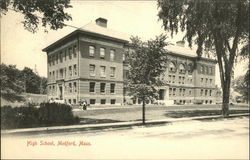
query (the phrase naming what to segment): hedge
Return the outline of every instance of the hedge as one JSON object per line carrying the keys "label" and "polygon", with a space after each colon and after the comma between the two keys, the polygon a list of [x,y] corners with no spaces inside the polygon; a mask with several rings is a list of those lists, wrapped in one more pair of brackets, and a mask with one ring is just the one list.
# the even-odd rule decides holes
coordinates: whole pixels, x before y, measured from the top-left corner
{"label": "hedge", "polygon": [[80,119],[78,117],[74,117],[72,112],[72,108],[68,105],[64,104],[50,103],[42,103],[37,107],[30,105],[18,107],[5,106],[1,107],[1,129],[25,128],[36,127],[50,126],[61,125],[66,125],[75,124],[79,123]]}

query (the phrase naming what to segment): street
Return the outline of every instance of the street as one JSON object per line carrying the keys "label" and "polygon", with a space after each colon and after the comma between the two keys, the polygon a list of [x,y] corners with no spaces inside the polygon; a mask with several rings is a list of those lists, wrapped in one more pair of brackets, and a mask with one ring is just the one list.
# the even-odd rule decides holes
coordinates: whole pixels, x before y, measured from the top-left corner
{"label": "street", "polygon": [[146,127],[134,127],[131,129],[125,128],[117,130],[110,129],[99,131],[84,131],[55,133],[12,137],[8,136],[2,136],[2,145],[5,147],[1,147],[2,158],[55,158],[60,159],[64,158],[71,159],[249,159],[249,116],[229,119],[221,120],[197,121],[192,121],[178,122],[170,124]]}

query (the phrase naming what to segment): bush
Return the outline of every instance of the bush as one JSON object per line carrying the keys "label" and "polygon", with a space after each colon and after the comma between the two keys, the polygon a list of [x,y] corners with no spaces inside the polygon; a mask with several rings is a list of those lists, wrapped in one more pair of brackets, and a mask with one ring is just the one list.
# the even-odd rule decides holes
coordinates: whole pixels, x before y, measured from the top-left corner
{"label": "bush", "polygon": [[23,128],[34,127],[44,126],[63,125],[67,125],[79,123],[79,118],[73,116],[71,107],[70,106],[65,104],[49,103],[42,103],[38,108],[32,105],[17,107],[12,108],[11,106],[7,106],[1,107],[1,129]]}

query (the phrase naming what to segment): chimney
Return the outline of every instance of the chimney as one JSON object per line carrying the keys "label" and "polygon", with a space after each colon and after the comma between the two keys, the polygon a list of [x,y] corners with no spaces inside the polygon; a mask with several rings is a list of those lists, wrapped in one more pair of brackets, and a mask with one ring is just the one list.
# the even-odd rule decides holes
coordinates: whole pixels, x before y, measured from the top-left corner
{"label": "chimney", "polygon": [[101,26],[102,27],[107,28],[107,19],[103,18],[99,17],[101,18],[99,18],[95,20],[97,25]]}
{"label": "chimney", "polygon": [[177,41],[176,44],[177,46],[184,47],[185,45],[185,41]]}

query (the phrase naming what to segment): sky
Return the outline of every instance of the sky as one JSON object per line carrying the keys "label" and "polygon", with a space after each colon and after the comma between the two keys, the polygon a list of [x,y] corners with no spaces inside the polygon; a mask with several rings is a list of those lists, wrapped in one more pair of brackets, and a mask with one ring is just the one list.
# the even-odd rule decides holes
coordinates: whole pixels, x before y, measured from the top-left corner
{"label": "sky", "polygon": [[[72,20],[64,23],[77,27],[81,27],[92,21],[93,22],[100,17],[106,18],[108,21],[108,28],[131,35],[140,37],[144,40],[150,39],[163,33],[169,35],[169,41],[173,43],[182,39],[183,33],[180,33],[171,38],[169,33],[162,28],[162,22],[158,20],[157,2],[155,1],[89,1],[71,0],[71,4],[73,7],[66,10],[72,17]],[[34,34],[24,29],[22,24],[23,16],[19,13],[9,10],[6,15],[1,16],[1,63],[10,64],[15,64],[19,69],[23,69],[25,66],[37,70],[38,74],[41,76],[47,77],[47,56],[45,52],[42,52],[42,49],[75,30],[75,28],[69,27],[65,27],[56,31],[50,29],[48,33],[44,32],[44,28],[40,26],[38,32]],[[236,68],[235,77],[244,74],[247,65],[239,64]],[[217,66],[216,71],[216,84],[220,84],[219,75],[219,71]],[[236,71],[241,70],[240,73]]]}

